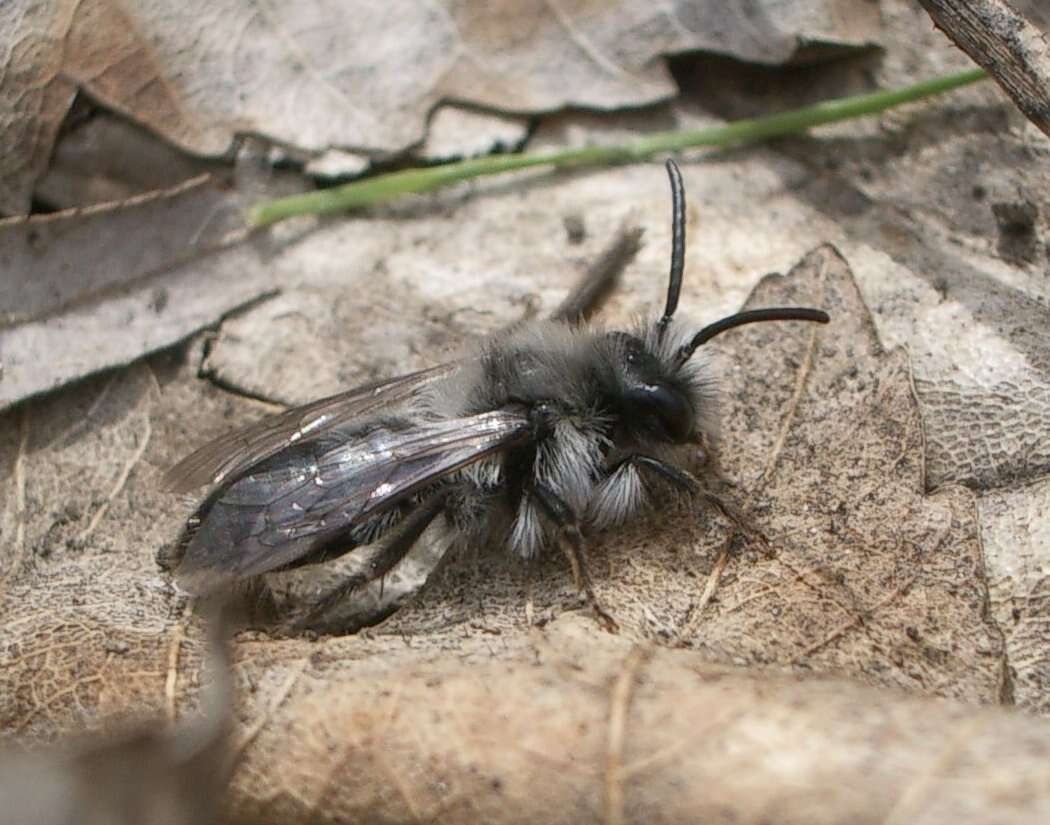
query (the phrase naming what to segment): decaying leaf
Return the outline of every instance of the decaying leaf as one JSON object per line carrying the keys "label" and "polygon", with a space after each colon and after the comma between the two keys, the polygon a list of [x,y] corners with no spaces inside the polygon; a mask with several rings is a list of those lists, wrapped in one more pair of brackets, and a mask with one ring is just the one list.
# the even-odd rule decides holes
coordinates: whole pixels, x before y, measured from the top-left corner
{"label": "decaying leaf", "polygon": [[780,64],[810,42],[860,46],[877,34],[877,9],[862,0],[814,0],[804,4],[760,3],[737,7],[714,2],[643,5],[628,3],[572,4],[520,3],[401,5],[299,3],[294,6],[142,2],[119,4],[104,0],[33,5],[29,1],[6,4],[0,32],[16,47],[5,51],[0,98],[18,104],[4,108],[0,208],[12,214],[26,211],[34,180],[42,171],[61,120],[76,88],[195,154],[225,154],[237,133],[253,133],[314,153],[336,146],[390,154],[422,141],[428,114],[447,99],[508,113],[535,113],[571,105],[604,109],[637,106],[672,96],[675,87],[660,57],[673,52],[708,49],[745,59]]}
{"label": "decaying leaf", "polygon": [[[14,738],[33,732],[42,737],[100,725],[109,718],[163,714],[167,708],[165,689],[171,649],[179,648],[175,620],[181,611],[168,584],[161,579],[153,558],[164,537],[163,528],[151,533],[157,510],[142,493],[144,459],[154,447],[153,434],[161,425],[151,420],[159,389],[154,371],[142,366],[86,383],[57,403],[26,404],[5,419],[11,424],[1,429],[4,475],[0,610],[5,630],[0,636],[0,661],[4,662],[0,700],[0,728]],[[122,535],[115,524],[138,522],[137,530]]]}
{"label": "decaying leaf", "polygon": [[259,702],[263,727],[244,752],[235,782],[230,806],[244,821],[341,822],[366,819],[395,822],[589,823],[602,822],[689,823],[888,823],[1030,823],[1049,815],[1050,777],[1042,764],[1050,747],[1050,723],[995,711],[866,689],[849,682],[790,678],[709,665],[697,652],[632,647],[625,639],[594,634],[590,617],[561,615],[543,630],[514,637],[483,635],[464,627],[447,649],[420,650],[417,638],[408,637],[395,647],[363,639],[296,650],[249,644],[244,657],[270,674],[276,693]]}
{"label": "decaying leaf", "polygon": [[[696,795],[728,741],[744,742],[740,759],[761,764],[766,748],[799,748],[796,687],[768,676],[713,675],[710,662],[832,673],[916,693],[996,703],[1002,690],[1003,645],[984,613],[986,600],[972,496],[962,488],[923,493],[921,426],[903,351],[883,352],[846,265],[831,248],[815,251],[788,276],[764,279],[751,302],[824,305],[836,320],[828,329],[755,327],[724,338],[726,421],[722,462],[741,504],[770,539],[769,550],[742,541],[727,545],[728,526],[703,507],[680,502],[632,529],[596,539],[590,553],[599,594],[625,629],[619,640],[608,637],[581,606],[565,563],[550,557],[529,573],[499,554],[459,555],[437,575],[419,599],[367,635],[311,641],[243,635],[237,647],[238,673],[245,700],[233,804],[249,818],[266,810],[288,822],[365,815],[404,818],[442,810],[460,817],[502,806],[503,816],[543,817],[564,805],[574,822],[602,817],[607,798],[609,692],[627,656],[629,638],[678,649],[627,665],[635,691],[620,777],[627,811],[648,811],[659,803],[669,822],[706,809]],[[201,634],[152,562],[157,547],[174,536],[184,508],[151,490],[187,414],[220,431],[230,397],[214,391],[203,396],[176,365],[155,364],[79,387],[60,403],[40,402],[4,436],[9,495],[3,534],[18,533],[14,558],[5,557],[0,609],[8,617],[0,717],[9,729],[38,737],[120,711],[188,702],[200,664]],[[843,720],[819,729],[822,742],[878,740],[887,765],[930,764],[931,736],[898,739],[900,726],[935,725],[942,740],[972,712],[890,702],[838,686]],[[885,814],[913,769],[892,770],[857,798],[820,797],[821,808],[847,816],[859,804]],[[740,789],[730,783],[722,804],[744,813],[778,804],[783,782]],[[960,732],[961,764],[976,758],[966,749],[1009,720],[992,717]],[[552,788],[530,808],[505,804],[536,785]],[[924,811],[949,803],[939,793],[912,802]],[[843,770],[875,756],[867,750],[836,762]],[[696,729],[697,717],[713,720],[686,741],[678,731]],[[97,466],[95,480],[62,468]],[[1019,810],[1032,811],[1033,797],[1020,794]],[[456,709],[462,703],[485,717],[466,717]]]}
{"label": "decaying leaf", "polygon": [[222,176],[226,171],[226,165],[187,155],[144,129],[114,114],[84,106],[85,112],[78,118],[76,109],[69,115],[46,172],[38,181],[33,196],[51,210],[73,209],[91,205],[120,203],[140,195],[171,189],[209,172]]}
{"label": "decaying leaf", "polygon": [[[1047,144],[988,84],[925,113],[910,110],[687,166],[691,243],[684,305],[707,320],[738,307],[762,268],[778,268],[829,238],[853,263],[860,289],[834,250],[818,249],[788,277],[764,279],[751,302],[824,304],[836,317],[833,328],[754,327],[722,338],[726,399],[722,462],[736,501],[769,538],[769,547],[743,540],[709,509],[679,502],[629,529],[593,540],[591,564],[601,596],[623,625],[621,637],[606,636],[582,608],[564,561],[552,557],[530,572],[497,554],[451,558],[416,601],[384,624],[356,636],[313,641],[242,632],[236,647],[243,706],[232,807],[243,821],[668,821],[1045,822],[1050,731],[1041,720],[930,700],[945,696],[1048,713],[1045,411],[1050,403],[1046,330]],[[229,274],[221,294],[250,297],[281,283],[282,295],[223,323],[216,337],[26,403],[0,417],[0,727],[14,740],[48,738],[146,712],[186,713],[202,680],[203,630],[154,561],[193,504],[157,492],[157,475],[190,448],[264,411],[213,384],[295,403],[373,376],[440,361],[456,340],[548,312],[630,209],[643,212],[648,242],[608,314],[615,325],[660,297],[667,248],[665,183],[651,166],[486,181],[311,229],[308,243],[284,243],[284,234],[218,252],[193,245],[220,233],[224,205],[250,193],[181,190],[94,211],[5,225],[0,261],[9,278],[31,270],[46,290],[0,283],[4,328],[0,397],[9,401],[79,375],[174,340],[232,308],[201,291]],[[444,76],[411,36],[399,44],[421,58],[365,99],[345,91],[358,63],[325,74],[325,56],[353,41],[381,48],[365,17],[310,29],[308,11],[219,9],[186,25],[195,8],[88,2],[71,6],[18,3],[0,7],[0,30],[14,38],[0,99],[17,103],[15,130],[0,116],[0,209],[23,210],[76,88],[182,146],[222,153],[242,128],[287,139],[289,156],[302,160],[334,146],[365,152],[329,156],[338,175],[374,152],[454,153],[463,139],[442,140],[438,117],[486,107],[523,112],[580,102],[601,109],[669,94],[660,54],[693,47],[701,29],[743,59],[783,61],[811,39],[850,43],[871,39],[876,13],[887,50],[878,64],[839,66],[823,80],[846,91],[891,86],[961,67],[963,59],[905,0],[818,2],[756,6],[734,36],[686,16],[706,4],[629,11],[542,6],[543,24],[501,30],[475,14],[436,7],[462,48]],[[675,105],[609,121],[592,113],[544,119],[529,145],[590,143],[754,110],[762,72],[752,67],[727,86],[715,70]],[[88,191],[171,187],[182,173],[163,161],[156,180],[64,179],[63,163],[38,192],[60,206]],[[310,570],[277,608],[289,610],[336,571]],[[485,114],[471,129],[515,137],[521,124]],[[777,99],[810,102],[814,85],[784,72],[783,87],[806,86]],[[880,347],[869,308],[884,342],[907,345],[916,376],[916,403],[904,351]],[[437,109],[429,144],[417,142],[441,93],[456,98]],[[713,107],[710,92],[727,90],[745,109]],[[584,218],[586,233],[565,238],[569,211]],[[188,305],[182,330],[159,317]],[[168,237],[141,236],[142,220]],[[449,32],[430,25],[431,46]]]}
{"label": "decaying leaf", "polygon": [[114,203],[50,214],[0,221],[0,346],[4,360],[4,375],[0,387],[0,408],[105,368],[129,363],[143,353],[175,343],[233,309],[275,288],[275,273],[267,262],[281,245],[279,236],[249,235],[243,223],[243,191],[203,175],[166,190],[157,190]]}
{"label": "decaying leaf", "polygon": [[[815,704],[829,714],[810,724],[779,681],[759,677],[753,692],[726,671],[699,673],[685,653],[630,653],[624,641],[612,641],[584,611],[568,619],[577,602],[566,565],[552,558],[529,575],[498,552],[460,558],[436,577],[419,600],[362,638],[251,644],[244,652],[255,681],[281,685],[277,703],[259,698],[263,728],[246,753],[234,796],[248,816],[264,809],[292,820],[385,816],[395,820],[441,815],[445,821],[595,821],[622,804],[630,821],[686,822],[722,809],[743,821],[755,821],[772,808],[786,821],[886,821],[897,803],[905,821],[942,821],[955,796],[938,789],[901,802],[911,769],[889,770],[838,796],[830,770],[875,758],[883,765],[928,764],[933,755],[912,750],[918,741],[885,728],[881,701],[831,686]],[[831,248],[816,250],[786,278],[767,278],[750,303],[824,305],[835,319],[827,330],[754,328],[726,341],[728,371],[724,466],[771,540],[771,554],[749,546],[723,557],[727,527],[696,506],[675,507],[647,524],[597,542],[591,561],[601,597],[630,635],[701,652],[700,660],[825,671],[910,690],[996,703],[1003,688],[1001,639],[987,618],[973,497],[960,487],[926,497],[922,481],[922,430],[904,351],[883,352],[846,265]],[[950,723],[953,759],[983,770],[968,752],[987,723],[968,719]],[[758,754],[778,753],[807,792],[781,799],[784,776],[767,776],[750,761]],[[613,733],[618,701],[636,680],[627,735]],[[835,743],[875,741],[880,756],[848,755]],[[800,753],[808,729],[819,742],[821,771]],[[980,810],[985,787],[979,782],[966,810]],[[741,749],[742,765],[726,764],[726,750]]]}
{"label": "decaying leaf", "polygon": [[1050,715],[1050,609],[1050,560],[1046,551],[1050,544],[1050,481],[1042,479],[1007,490],[990,491],[981,496],[979,512],[988,570],[992,614],[1002,629],[1005,638],[1011,694],[1017,705],[1036,713]]}
{"label": "decaying leaf", "polygon": [[[783,180],[784,196],[774,187],[766,200],[760,186],[742,194],[745,201],[765,203],[776,215],[768,220],[748,219],[740,230],[778,246],[820,237],[834,239],[851,263],[884,341],[907,346],[912,361],[926,438],[926,488],[962,483],[978,492],[981,528],[995,616],[1006,637],[1014,700],[1027,710],[1042,711],[1049,678],[1037,640],[1050,612],[1037,584],[1050,561],[1041,533],[1040,485],[1050,469],[1044,423],[1050,403],[1046,262],[1049,145],[1043,134],[1012,108],[992,103],[993,83],[967,91],[948,111],[888,115],[864,137],[851,127],[851,135],[782,142],[774,162],[764,162]],[[937,47],[943,36],[926,25],[916,4],[882,3],[887,42],[910,42],[931,64],[958,58]],[[891,48],[881,66],[883,80],[910,70]],[[800,201],[810,208],[804,216],[793,215]],[[1030,20],[1038,4],[1025,4]],[[783,165],[790,157],[800,168]]]}
{"label": "decaying leaf", "polygon": [[[984,614],[983,568],[972,494],[949,487],[928,498],[924,493],[922,428],[904,352],[881,353],[869,315],[842,260],[828,249],[812,254],[788,279],[766,281],[751,301],[757,305],[813,305],[826,307],[836,319],[828,332],[775,328],[740,331],[728,373],[723,464],[772,537],[773,558],[750,547],[737,565],[720,556],[726,525],[711,525],[711,513],[678,513],[668,534],[653,542],[651,524],[617,537],[594,555],[600,590],[609,587],[618,614],[641,634],[701,648],[718,661],[792,665],[863,675],[877,682],[993,702],[1003,688],[1001,641]],[[379,632],[420,634],[437,625],[455,629],[464,625],[506,635],[521,623],[528,583],[535,612],[545,616],[572,597],[570,580],[557,564],[530,582],[500,555],[464,560],[412,608],[391,620]],[[716,598],[708,603],[704,587],[715,587]],[[770,355],[786,347],[782,362]]]}
{"label": "decaying leaf", "polygon": [[60,34],[54,30],[57,21],[48,5],[14,2],[0,5],[0,37],[4,45],[0,78],[0,214],[22,214],[28,212],[34,184],[46,168],[55,138],[74,97],[75,85],[60,75],[62,53],[59,44]]}
{"label": "decaying leaf", "polygon": [[173,728],[158,720],[136,726],[135,730],[77,741],[65,741],[59,746],[25,752],[0,752],[0,822],[12,825],[135,825],[205,825],[216,822],[225,786],[229,776],[228,737],[232,712],[232,688],[228,657],[217,648],[224,643],[216,641],[212,649],[212,672],[203,696],[201,713]]}
{"label": "decaying leaf", "polygon": [[[927,496],[922,483],[922,428],[904,351],[883,352],[847,266],[832,249],[816,250],[787,277],[763,280],[750,302],[753,306],[796,305],[825,307],[834,319],[826,331],[779,325],[740,331],[724,348],[728,351],[722,465],[771,547],[727,542],[727,527],[711,512],[692,503],[640,526],[602,539],[592,552],[596,587],[617,618],[637,635],[704,650],[711,659],[728,663],[772,664],[848,674],[882,684],[988,702],[997,701],[1002,685],[1002,640],[985,615],[985,591],[973,495],[958,487]],[[522,631],[527,604],[536,616],[554,615],[575,600],[571,579],[557,557],[529,578],[498,552],[460,559],[416,603],[374,631],[394,637],[440,635],[448,645],[467,627],[506,638]]]}

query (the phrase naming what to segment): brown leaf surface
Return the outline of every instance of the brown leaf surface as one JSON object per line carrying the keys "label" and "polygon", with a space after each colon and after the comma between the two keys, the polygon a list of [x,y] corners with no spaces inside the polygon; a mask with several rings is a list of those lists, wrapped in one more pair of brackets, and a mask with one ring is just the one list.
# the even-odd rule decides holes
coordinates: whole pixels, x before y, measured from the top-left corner
{"label": "brown leaf surface", "polygon": [[252,133],[315,153],[336,146],[385,153],[400,151],[423,140],[429,111],[446,99],[520,115],[574,105],[602,109],[638,106],[670,97],[676,90],[660,55],[703,48],[759,62],[784,63],[807,41],[861,46],[877,32],[877,9],[862,0],[814,0],[789,7],[770,1],[726,8],[722,3],[522,3],[377,5],[369,2],[250,5],[146,0],[119,4],[106,0],[63,1],[49,4],[5,3],[0,29],[12,45],[5,52],[0,97],[13,105],[1,108],[0,210],[26,212],[33,182],[42,171],[61,120],[76,88],[191,152],[213,155],[227,152],[236,133]]}
{"label": "brown leaf surface", "polygon": [[278,700],[263,711],[264,727],[243,752],[231,807],[244,821],[341,822],[362,820],[401,822],[585,823],[600,822],[677,823],[922,823],[1037,822],[1049,812],[1050,776],[1044,766],[1050,724],[968,706],[914,699],[841,682],[793,679],[712,666],[694,652],[631,647],[624,639],[593,634],[590,619],[562,616],[499,662],[492,651],[507,652],[500,637],[465,636],[455,648],[425,654],[406,639],[399,654],[386,649],[381,657],[369,641],[316,648],[307,658],[272,663],[283,679]]}
{"label": "brown leaf surface", "polygon": [[[951,759],[953,778],[1011,759],[1001,736],[1014,736],[1011,720],[832,686],[796,685],[755,669],[750,676],[712,670],[710,663],[759,665],[843,675],[912,692],[995,703],[1001,694],[1002,642],[984,615],[986,597],[971,494],[959,488],[923,495],[921,428],[903,351],[883,352],[847,266],[832,248],[821,248],[785,277],[766,278],[751,299],[754,304],[800,303],[824,305],[836,319],[829,328],[757,327],[724,338],[727,397],[722,464],[752,516],[771,539],[771,554],[740,544],[722,559],[727,527],[704,509],[683,502],[622,533],[603,537],[591,548],[592,568],[602,598],[625,628],[620,638],[609,637],[580,607],[564,562],[547,558],[529,575],[500,555],[462,556],[443,569],[420,599],[369,634],[314,642],[242,634],[236,651],[243,704],[233,805],[248,820],[287,822],[372,817],[402,821],[443,812],[448,821],[597,820],[622,801],[630,821],[685,821],[719,807],[749,822],[789,804],[782,821],[884,821],[918,769],[933,776],[905,806],[940,822],[957,802],[941,782],[937,759]],[[200,632],[153,563],[155,550],[176,533],[183,509],[152,490],[159,472],[182,448],[187,420],[205,422],[211,432],[194,432],[194,442],[224,429],[223,415],[244,418],[245,404],[195,383],[181,366],[156,359],[150,365],[82,385],[57,399],[26,406],[4,433],[5,535],[0,609],[5,617],[0,725],[23,736],[43,736],[123,713],[187,704],[199,677]],[[1038,777],[1023,770],[1002,781],[1017,785],[1018,821],[1044,799]],[[968,783],[967,811],[988,810],[987,787]],[[629,639],[692,650],[629,654]],[[1050,732],[1026,722],[1031,749],[1050,748]],[[855,770],[873,759],[884,768],[859,787]],[[791,778],[771,767],[770,753],[790,753]],[[618,717],[626,734],[610,734],[610,702],[627,704]],[[724,761],[731,742],[741,763]],[[785,799],[800,783],[812,791]]]}
{"label": "brown leaf surface", "polygon": [[981,496],[979,509],[983,543],[987,559],[990,596],[993,614],[1006,636],[1010,680],[1014,701],[1020,706],[1037,713],[1050,716],[1050,621],[1050,576],[1048,572],[1048,549],[1050,545],[1050,480],[1045,478],[1008,490],[993,490]]}
{"label": "brown leaf surface", "polygon": [[209,172],[222,176],[227,171],[227,164],[187,155],[144,129],[119,116],[82,103],[70,111],[46,172],[38,181],[33,196],[52,210],[71,209],[91,205],[126,201],[140,195],[170,189]]}
{"label": "brown leaf surface", "polygon": [[228,657],[214,649],[209,685],[202,692],[202,712],[172,727],[157,719],[132,729],[99,737],[72,737],[51,748],[27,752],[12,749],[0,752],[0,822],[15,825],[193,825],[216,823],[229,775],[229,733],[232,710],[232,688]]}
{"label": "brown leaf surface", "polygon": [[[570,821],[614,820],[618,792],[632,820],[661,821],[644,806],[655,798],[682,822],[746,811],[751,820],[922,822],[1045,821],[1047,732],[1041,723],[864,691],[709,670],[711,660],[817,669],[918,692],[1006,701],[1046,714],[1048,467],[1043,421],[1048,403],[1046,322],[1047,143],[989,84],[962,91],[925,112],[912,109],[684,167],[690,199],[690,278],[683,301],[709,320],[736,307],[763,268],[779,268],[829,237],[847,255],[884,341],[909,346],[928,442],[916,441],[902,355],[880,352],[860,296],[842,300],[856,323],[845,336],[818,333],[812,366],[824,358],[846,377],[808,373],[816,397],[789,392],[808,347],[800,329],[724,338],[729,395],[723,463],[773,544],[773,557],[739,543],[723,558],[724,523],[682,505],[594,547],[592,568],[628,632],[616,641],[580,613],[567,568],[555,558],[530,577],[497,559],[463,559],[439,577],[419,605],[366,636],[307,643],[241,634],[239,671],[244,699],[236,806],[248,819],[302,821],[344,811],[417,821],[429,814],[468,821],[493,806],[492,819],[544,802]],[[164,356],[32,402],[0,418],[0,725],[17,738],[46,736],[144,710],[187,709],[200,677],[201,634],[152,562],[192,506],[156,493],[157,474],[189,448],[263,411],[194,378],[203,355],[195,345],[185,365]],[[652,168],[491,181],[311,232],[309,244],[269,247],[228,268],[196,268],[206,287],[221,269],[237,287],[259,276],[283,285],[282,296],[224,324],[204,363],[220,380],[269,397],[300,401],[376,372],[429,363],[458,337],[556,306],[575,264],[591,259],[630,207],[643,212],[648,245],[611,308],[616,323],[658,297],[667,241],[665,183]],[[882,0],[883,42],[895,44],[872,72],[882,88],[963,67],[964,61],[913,3]],[[633,118],[559,117],[554,142],[583,143],[727,114],[702,96]],[[815,80],[738,68],[705,75],[704,87],[738,95],[754,113],[756,88],[776,99],[810,102]],[[839,68],[825,75],[832,93],[866,90],[872,76]],[[586,220],[583,246],[565,247],[563,220],[570,210]],[[71,325],[57,364],[90,350],[81,327]],[[979,491],[980,543],[966,494],[951,486],[924,496],[927,489],[961,481]],[[560,762],[535,745],[516,753],[506,743],[519,734],[563,747]],[[765,473],[786,409],[797,409],[771,472]],[[136,303],[130,328],[153,346],[147,313]],[[693,649],[631,654],[629,639]],[[983,612],[985,577],[1005,652]],[[23,183],[32,165],[32,146],[13,153]],[[41,94],[63,88],[55,84],[17,99],[43,107]],[[844,349],[852,342],[859,372],[849,376]],[[25,134],[48,139],[45,114]],[[531,611],[544,627],[524,628],[531,587]],[[659,725],[699,734],[673,740]],[[722,810],[703,808],[724,787]],[[622,772],[610,753],[623,741]]]}
{"label": "brown leaf surface", "polygon": [[[846,673],[882,684],[987,702],[998,699],[1002,677],[1001,640],[984,615],[985,591],[973,496],[959,487],[925,497],[922,482],[922,430],[904,351],[883,353],[847,265],[831,248],[815,251],[786,278],[770,277],[758,286],[749,305],[821,305],[834,317],[828,329],[775,326],[740,331],[728,349],[722,463],[745,505],[771,541],[769,557],[756,546],[745,546],[725,560],[726,525],[709,512],[690,503],[602,541],[591,553],[599,593],[631,634],[704,650],[712,660],[741,664],[771,664]],[[502,557],[481,555],[446,569],[417,603],[373,632],[394,636],[438,633],[450,645],[466,627],[505,637],[521,631],[527,580]],[[564,563],[555,557],[530,578],[531,608],[538,616],[554,615],[575,599]]]}
{"label": "brown leaf surface", "polygon": [[54,22],[44,4],[5,3],[0,6],[0,37],[5,46],[0,74],[0,215],[28,213],[33,185],[46,168],[56,135],[73,98],[75,87],[68,79],[58,76],[62,54],[55,46]]}
{"label": "brown leaf surface", "polygon": [[[171,345],[230,311],[275,288],[275,269],[268,264],[288,235],[250,235],[243,222],[245,187],[202,175],[165,190],[152,191],[121,201],[49,214],[0,220],[0,342],[4,371],[0,387],[0,408],[109,367],[127,364],[146,352]],[[288,190],[287,183],[279,179],[272,188]]]}

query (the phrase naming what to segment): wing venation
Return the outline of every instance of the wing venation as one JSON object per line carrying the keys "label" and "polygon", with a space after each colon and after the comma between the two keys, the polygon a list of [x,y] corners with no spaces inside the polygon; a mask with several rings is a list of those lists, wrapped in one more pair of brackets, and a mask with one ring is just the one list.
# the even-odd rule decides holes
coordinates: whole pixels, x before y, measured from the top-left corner
{"label": "wing venation", "polygon": [[353,531],[390,508],[413,504],[413,495],[457,470],[528,440],[531,430],[527,417],[516,411],[500,410],[467,417],[424,422],[400,429],[376,426],[341,440],[338,428],[322,438],[295,446],[287,461],[273,458],[218,492],[202,509],[199,526],[192,534],[179,568],[179,580],[200,593],[212,582],[255,575],[287,566],[336,539],[352,541]]}
{"label": "wing venation", "polygon": [[166,472],[160,483],[167,491],[185,493],[209,483],[218,484],[241,473],[292,444],[314,437],[350,421],[364,417],[409,400],[430,384],[446,377],[460,367],[455,361],[413,373],[351,389],[274,415],[224,435],[200,447]]}

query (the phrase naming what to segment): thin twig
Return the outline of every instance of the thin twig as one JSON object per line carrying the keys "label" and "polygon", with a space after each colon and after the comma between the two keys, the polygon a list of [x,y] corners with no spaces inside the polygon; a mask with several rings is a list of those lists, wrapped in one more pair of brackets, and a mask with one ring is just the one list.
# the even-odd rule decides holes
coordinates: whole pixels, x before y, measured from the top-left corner
{"label": "thin twig", "polygon": [[[763,490],[769,484],[772,474],[780,460],[783,449],[794,422],[812,367],[818,332],[815,325],[810,325],[802,360],[796,374],[795,386],[782,421],[777,437],[768,457],[760,478]],[[816,305],[821,306],[824,301],[826,282],[827,259],[822,257],[819,272],[816,279],[821,286],[820,293],[816,300]]]}
{"label": "thin twig", "polygon": [[15,537],[12,557],[8,566],[0,580],[0,589],[15,578],[20,569],[26,554],[26,523],[28,516],[26,504],[26,460],[29,437],[29,403],[24,403],[19,420],[19,437],[18,450],[13,469],[15,499],[14,503]]}
{"label": "thin twig", "polygon": [[888,606],[907,592],[916,581],[919,575],[915,575],[901,584],[871,608],[853,613],[848,621],[844,622],[823,638],[813,643],[792,660],[791,664],[799,664],[807,661],[816,653],[836,640],[844,636],[852,629],[862,625],[870,619],[879,611]]}
{"label": "thin twig", "polygon": [[239,739],[232,751],[230,758],[231,769],[239,763],[248,747],[254,741],[284,703],[305,671],[310,661],[310,657],[303,657],[297,663],[275,694],[264,712]]}
{"label": "thin twig", "polygon": [[715,563],[711,571],[699,600],[687,620],[683,631],[680,635],[687,639],[692,637],[696,632],[700,623],[702,615],[713,597],[728,561],[731,544],[735,538],[737,531],[735,527],[730,527],[729,533],[723,543]]}
{"label": "thin twig", "polygon": [[1047,36],[1004,0],[919,0],[929,15],[957,46],[988,71],[1019,108],[1041,130],[1050,137],[1050,46]]}
{"label": "thin twig", "polygon": [[179,617],[174,626],[171,639],[169,643],[165,684],[165,704],[168,721],[173,724],[176,720],[176,708],[178,675],[182,643],[185,636],[186,623],[189,612],[189,602],[187,601],[183,606]]}
{"label": "thin twig", "polygon": [[95,530],[107,512],[112,503],[124,488],[132,471],[142,458],[150,441],[152,433],[150,418],[148,414],[144,417],[145,428],[133,453],[124,464],[112,488],[96,510],[86,526],[77,536],[80,541],[86,540]]}
{"label": "thin twig", "polygon": [[623,757],[627,718],[632,690],[638,671],[651,655],[651,648],[635,647],[625,658],[619,675],[613,687],[610,699],[610,708],[606,782],[606,825],[622,825],[624,818],[624,772]]}

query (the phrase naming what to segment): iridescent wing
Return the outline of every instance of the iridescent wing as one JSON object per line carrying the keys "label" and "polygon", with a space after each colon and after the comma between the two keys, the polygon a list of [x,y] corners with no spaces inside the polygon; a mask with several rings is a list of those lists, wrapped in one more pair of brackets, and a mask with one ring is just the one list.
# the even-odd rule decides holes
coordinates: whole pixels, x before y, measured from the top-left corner
{"label": "iridescent wing", "polygon": [[519,412],[501,410],[468,417],[410,424],[403,428],[379,426],[348,432],[337,430],[279,453],[213,494],[202,506],[178,571],[179,582],[193,592],[203,592],[226,581],[251,576],[291,565],[335,541],[355,544],[354,529],[401,503],[411,505],[413,494],[461,468],[528,440],[531,434],[528,419]]}
{"label": "iridescent wing", "polygon": [[446,377],[460,367],[455,361],[402,376],[362,386],[282,412],[221,436],[196,450],[166,472],[161,481],[163,489],[183,494],[206,484],[218,484],[243,472],[287,447],[307,438],[312,438],[341,425],[411,399],[429,384]]}

